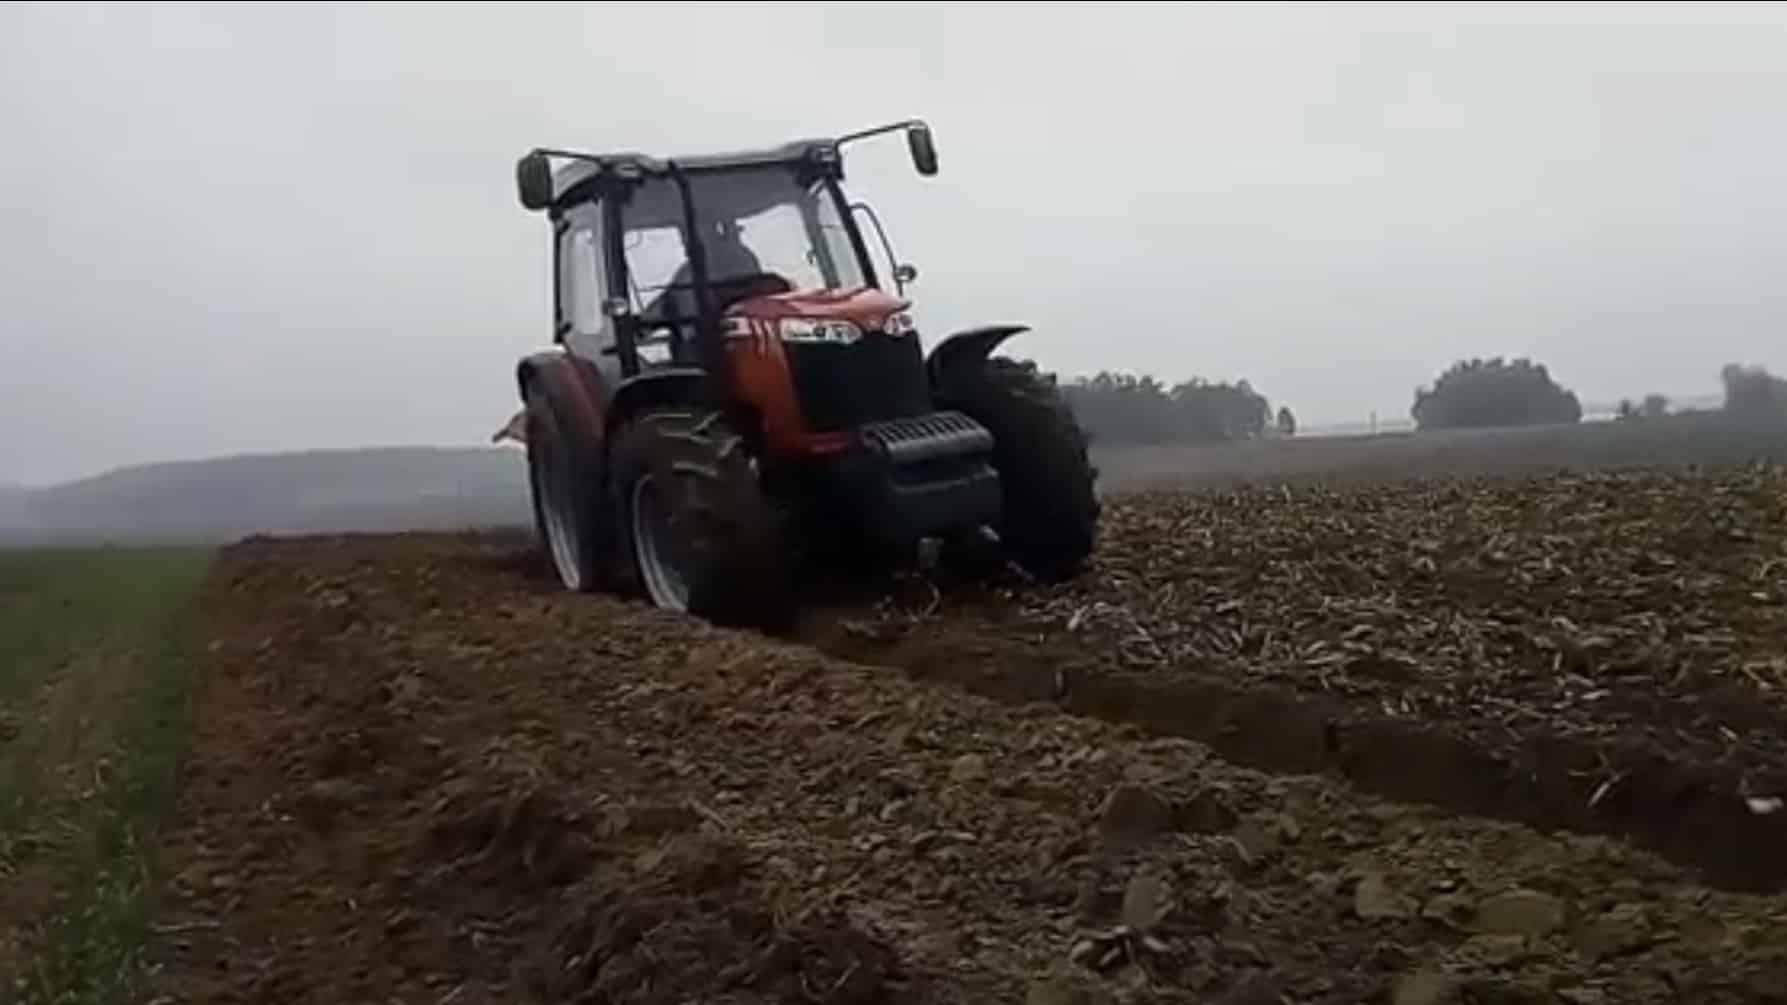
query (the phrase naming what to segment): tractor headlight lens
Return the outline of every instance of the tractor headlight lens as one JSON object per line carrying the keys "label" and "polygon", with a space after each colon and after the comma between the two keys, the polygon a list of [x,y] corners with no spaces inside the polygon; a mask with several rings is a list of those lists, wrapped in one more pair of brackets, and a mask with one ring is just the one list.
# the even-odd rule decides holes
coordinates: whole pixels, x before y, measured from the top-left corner
{"label": "tractor headlight lens", "polygon": [[853,343],[862,337],[862,329],[851,321],[798,318],[790,318],[779,321],[778,332],[782,340],[792,342],[844,345]]}
{"label": "tractor headlight lens", "polygon": [[885,334],[897,337],[909,334],[915,330],[915,325],[911,316],[904,312],[898,312],[888,316],[882,326],[882,330]]}

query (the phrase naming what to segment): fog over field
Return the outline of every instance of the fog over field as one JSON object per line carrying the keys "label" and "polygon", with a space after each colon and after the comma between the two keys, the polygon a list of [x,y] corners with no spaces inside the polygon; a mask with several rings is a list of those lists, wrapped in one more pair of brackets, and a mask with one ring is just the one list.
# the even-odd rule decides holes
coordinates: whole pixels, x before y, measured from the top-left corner
{"label": "fog over field", "polygon": [[[131,468],[44,489],[0,489],[0,544],[160,540],[219,542],[250,534],[443,529],[529,525],[530,520],[524,454],[515,448],[444,449],[394,448],[249,456]],[[1732,421],[1718,412],[1680,414],[1660,421],[1382,435],[1374,437],[1304,437],[1202,445],[1094,446],[1103,492],[1158,487],[1216,488],[1257,481],[1350,481],[1648,465],[1736,464],[1756,460],[1787,462],[1787,437],[1780,429]]]}

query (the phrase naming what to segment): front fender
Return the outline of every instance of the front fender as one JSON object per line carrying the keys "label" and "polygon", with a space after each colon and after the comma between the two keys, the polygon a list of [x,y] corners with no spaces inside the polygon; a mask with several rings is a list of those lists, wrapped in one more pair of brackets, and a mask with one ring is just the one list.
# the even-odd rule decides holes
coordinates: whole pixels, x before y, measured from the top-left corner
{"label": "front fender", "polygon": [[949,374],[978,366],[1002,343],[1011,336],[1030,330],[1028,325],[1007,324],[977,327],[952,333],[935,346],[928,355],[926,362],[927,375],[933,388],[945,385]]}
{"label": "front fender", "polygon": [[606,417],[606,425],[610,430],[643,408],[675,404],[692,404],[704,401],[708,386],[706,371],[693,367],[653,369],[622,381],[617,387]]}

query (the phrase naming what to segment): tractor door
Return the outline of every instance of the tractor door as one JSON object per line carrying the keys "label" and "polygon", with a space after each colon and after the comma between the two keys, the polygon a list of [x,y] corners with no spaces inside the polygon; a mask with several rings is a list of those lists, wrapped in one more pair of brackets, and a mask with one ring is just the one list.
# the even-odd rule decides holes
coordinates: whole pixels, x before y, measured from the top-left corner
{"label": "tractor door", "polygon": [[607,300],[610,272],[605,254],[604,214],[601,203],[584,203],[566,211],[559,222],[555,256],[557,261],[555,289],[557,338],[572,353],[592,363],[600,374],[610,391],[624,376],[615,319],[603,308]]}

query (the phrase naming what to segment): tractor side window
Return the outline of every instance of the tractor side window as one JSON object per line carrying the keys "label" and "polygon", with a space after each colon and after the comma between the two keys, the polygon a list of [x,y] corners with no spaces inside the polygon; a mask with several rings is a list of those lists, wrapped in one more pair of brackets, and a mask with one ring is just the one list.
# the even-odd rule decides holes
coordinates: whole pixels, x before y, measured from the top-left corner
{"label": "tractor side window", "polygon": [[596,235],[593,229],[586,226],[578,226],[566,232],[564,239],[566,243],[561,258],[561,295],[564,307],[564,317],[573,332],[589,335],[598,334],[604,326],[604,316],[601,309],[602,299],[600,265],[596,247]]}
{"label": "tractor side window", "polygon": [[600,243],[601,238],[600,219],[593,208],[570,216],[571,225],[561,239],[559,259],[560,275],[560,303],[565,342],[572,352],[589,360],[611,379],[619,379],[621,360],[610,351],[616,342],[613,321],[604,309],[605,281]]}

